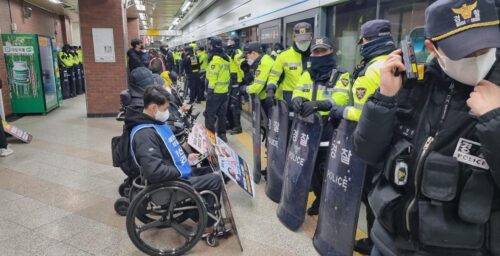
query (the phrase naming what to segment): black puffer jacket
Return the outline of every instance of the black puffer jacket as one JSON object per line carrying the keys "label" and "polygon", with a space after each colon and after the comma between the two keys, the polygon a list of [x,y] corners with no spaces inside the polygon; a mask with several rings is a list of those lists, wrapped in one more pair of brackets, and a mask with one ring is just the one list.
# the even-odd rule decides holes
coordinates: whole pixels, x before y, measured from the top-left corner
{"label": "black puffer jacket", "polygon": [[[479,118],[472,116],[466,102],[473,87],[455,82],[445,75],[435,59],[426,68],[424,81],[407,81],[396,97],[386,97],[377,92],[365,104],[361,118],[354,135],[355,152],[370,164],[384,163],[384,168],[378,177],[377,185],[370,195],[370,206],[378,218],[371,233],[373,240],[384,255],[500,255],[500,152],[500,108],[487,113]],[[499,67],[497,62],[487,79],[500,86]],[[447,97],[451,97],[448,111],[443,110]],[[441,125],[441,116],[446,112],[445,117]]]}
{"label": "black puffer jacket", "polygon": [[144,54],[140,51],[136,51],[136,50],[132,48],[127,51],[128,60],[128,64],[129,70],[130,72],[139,67],[146,67],[146,66],[142,60],[142,55]]}
{"label": "black puffer jacket", "polygon": [[[174,180],[181,175],[175,166],[173,160],[170,155],[159,134],[155,130],[154,128],[145,128],[138,131],[135,135],[132,142],[134,152],[137,160],[141,168],[141,172],[148,181],[152,183],[159,183]],[[127,107],[125,121],[126,129],[130,131],[134,126],[142,124],[153,124],[162,125],[163,123],[143,113],[141,107]]]}

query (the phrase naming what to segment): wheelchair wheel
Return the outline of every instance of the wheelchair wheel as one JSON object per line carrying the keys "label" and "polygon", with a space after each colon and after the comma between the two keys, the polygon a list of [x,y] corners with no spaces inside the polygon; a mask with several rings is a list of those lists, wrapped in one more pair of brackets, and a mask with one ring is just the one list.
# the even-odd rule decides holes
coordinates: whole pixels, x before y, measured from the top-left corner
{"label": "wheelchair wheel", "polygon": [[213,234],[211,234],[206,237],[206,241],[207,245],[209,245],[211,247],[217,247],[218,245],[218,238]]}
{"label": "wheelchair wheel", "polygon": [[114,208],[116,213],[121,216],[126,216],[130,203],[128,199],[123,197],[121,197],[115,201]]}
{"label": "wheelchair wheel", "polygon": [[[135,196],[129,208],[126,221],[127,231],[130,238],[135,246],[143,252],[149,255],[181,255],[185,253],[195,246],[200,239],[205,229],[207,220],[207,209],[200,195],[184,182],[178,181],[174,181],[147,187]],[[196,222],[188,218],[187,216],[196,216]],[[142,221],[143,217],[147,217],[147,222]]]}
{"label": "wheelchair wheel", "polygon": [[120,196],[124,197],[128,197],[129,196],[130,188],[131,185],[127,182],[124,182],[119,186],[118,191],[120,195]]}

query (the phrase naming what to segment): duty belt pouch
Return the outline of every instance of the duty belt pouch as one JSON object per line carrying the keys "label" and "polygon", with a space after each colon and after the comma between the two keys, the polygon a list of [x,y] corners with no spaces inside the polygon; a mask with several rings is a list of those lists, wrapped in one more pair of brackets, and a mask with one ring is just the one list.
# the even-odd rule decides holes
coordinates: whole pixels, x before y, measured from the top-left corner
{"label": "duty belt pouch", "polygon": [[385,178],[389,181],[394,181],[395,166],[398,159],[406,159],[408,155],[408,151],[411,149],[412,145],[410,142],[405,139],[399,139],[394,145],[388,155],[387,159],[387,163],[389,163],[384,168],[384,172]]}
{"label": "duty belt pouch", "polygon": [[494,192],[494,185],[490,175],[487,171],[473,169],[471,176],[468,179],[462,191],[459,202],[458,214],[462,220],[477,224],[483,224],[487,222],[490,217]]}
{"label": "duty belt pouch", "polygon": [[458,161],[452,157],[443,155],[437,152],[431,152],[427,158],[424,167],[421,189],[423,195],[433,200],[448,202],[452,200],[456,197],[460,170]]}
{"label": "duty belt pouch", "polygon": [[456,211],[458,205],[451,203],[441,203],[425,201],[419,201],[419,240],[424,245],[445,248],[470,249],[479,249],[483,246],[485,238],[484,225],[479,225],[463,221],[458,217]]}
{"label": "duty belt pouch", "polygon": [[379,221],[382,226],[391,233],[395,233],[394,219],[393,215],[398,202],[402,195],[397,191],[382,177],[381,177],[375,186],[375,188],[369,193],[368,197],[368,201],[371,208],[374,214]]}
{"label": "duty belt pouch", "polygon": [[496,211],[491,214],[490,223],[490,238],[489,245],[492,255],[499,256],[500,254],[500,211]]}

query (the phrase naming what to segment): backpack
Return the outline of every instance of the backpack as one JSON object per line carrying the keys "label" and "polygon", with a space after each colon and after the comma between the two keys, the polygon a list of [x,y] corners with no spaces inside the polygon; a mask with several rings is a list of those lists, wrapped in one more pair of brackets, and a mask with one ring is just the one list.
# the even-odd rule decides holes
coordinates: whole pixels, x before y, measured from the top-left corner
{"label": "backpack", "polygon": [[130,132],[124,128],[121,136],[117,136],[112,138],[111,143],[112,156],[113,166],[121,168],[124,173],[130,178],[134,179],[136,177],[140,175],[140,169],[134,161],[131,155],[130,144]]}

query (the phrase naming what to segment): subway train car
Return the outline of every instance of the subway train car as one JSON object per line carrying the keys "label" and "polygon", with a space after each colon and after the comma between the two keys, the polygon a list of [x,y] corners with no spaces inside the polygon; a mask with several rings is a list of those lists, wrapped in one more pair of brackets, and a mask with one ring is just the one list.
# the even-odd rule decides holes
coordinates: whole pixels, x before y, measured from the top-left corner
{"label": "subway train car", "polygon": [[[434,1],[430,0],[351,0],[347,1],[337,0],[278,0],[274,1],[262,0],[212,0],[201,2],[176,25],[175,29],[182,30],[182,36],[172,37],[167,40],[166,44],[175,46],[187,44],[194,41],[201,45],[205,45],[208,37],[217,35],[223,38],[234,34],[239,36],[242,45],[246,42],[257,41],[261,43],[268,54],[272,52],[272,46],[277,43],[287,48],[293,44],[293,26],[300,22],[307,22],[313,25],[314,36],[323,35],[333,38],[337,63],[344,69],[352,72],[356,64],[360,62],[359,47],[357,43],[359,39],[359,28],[366,21],[377,18],[391,20],[393,38],[399,43],[407,34],[412,37],[416,55],[419,62],[425,62],[429,55],[423,44],[425,37],[423,28],[425,8]],[[244,108],[248,112],[250,110],[248,103]]]}

